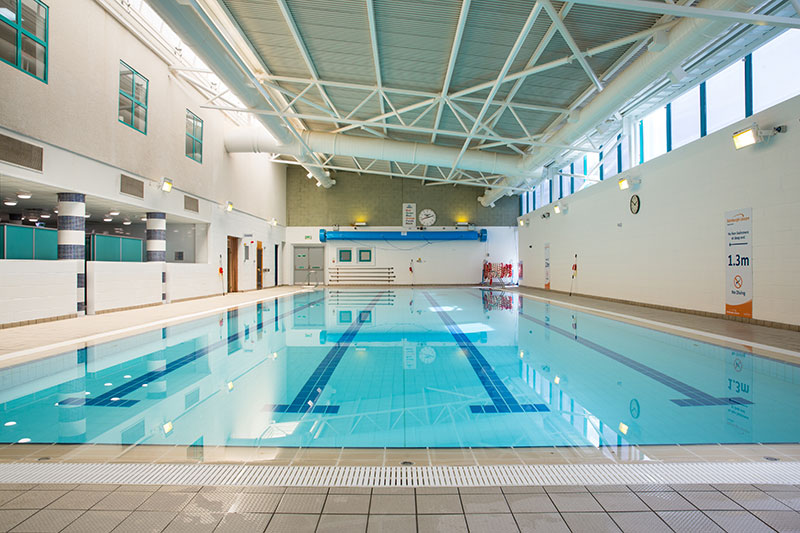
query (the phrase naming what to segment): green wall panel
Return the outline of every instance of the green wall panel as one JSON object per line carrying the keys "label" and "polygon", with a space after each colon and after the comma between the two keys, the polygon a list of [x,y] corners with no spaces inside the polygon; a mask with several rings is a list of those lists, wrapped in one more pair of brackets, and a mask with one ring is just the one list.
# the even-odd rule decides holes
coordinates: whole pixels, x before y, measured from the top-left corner
{"label": "green wall panel", "polygon": [[33,259],[33,227],[14,226],[10,225],[6,227],[6,237],[7,241],[6,246],[6,259]]}
{"label": "green wall panel", "polygon": [[35,229],[35,253],[34,258],[37,260],[58,260],[58,250],[57,246],[58,242],[58,233],[56,230],[46,229]]}
{"label": "green wall panel", "polygon": [[94,254],[94,261],[120,261],[120,238],[106,235],[95,235]]}
{"label": "green wall panel", "polygon": [[0,225],[0,259],[5,259],[4,254],[5,246],[4,248],[5,236],[5,229],[3,225]]}
{"label": "green wall panel", "polygon": [[122,253],[121,260],[127,262],[142,262],[142,241],[138,239],[121,238],[121,245]]}

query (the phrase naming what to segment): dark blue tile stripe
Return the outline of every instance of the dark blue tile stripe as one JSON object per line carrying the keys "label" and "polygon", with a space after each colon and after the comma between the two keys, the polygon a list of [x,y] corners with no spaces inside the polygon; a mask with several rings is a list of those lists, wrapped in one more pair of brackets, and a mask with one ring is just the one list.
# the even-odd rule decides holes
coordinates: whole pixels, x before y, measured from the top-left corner
{"label": "dark blue tile stripe", "polygon": [[[304,413],[308,412],[319,413],[337,413],[340,406],[319,406],[315,405],[344,355],[347,351],[364,322],[357,320],[352,323],[316,368],[290,404],[271,405],[266,408],[275,412],[294,413]],[[385,293],[381,292],[371,301],[363,311],[371,311]]]}
{"label": "dark blue tile stripe", "polygon": [[[163,370],[152,371],[129,381],[99,396],[89,399],[66,399],[59,403],[70,405],[109,406],[116,407],[128,407],[138,403],[138,400],[121,400],[124,396],[146,384],[162,379],[166,375],[194,361],[223,346],[237,341],[246,332],[242,330],[216,342],[168,363]],[[290,316],[302,310],[322,302],[324,297],[299,306],[290,311],[274,317],[273,321],[277,323],[280,319]],[[264,323],[259,323],[256,329],[260,330],[264,327]],[[111,398],[120,398],[120,400],[111,402]]]}
{"label": "dark blue tile stripe", "polygon": [[161,212],[149,212],[145,214],[148,219],[164,219],[166,218],[166,214]]}
{"label": "dark blue tile stripe", "polygon": [[146,240],[166,240],[166,230],[158,229],[146,229]]}
{"label": "dark blue tile stripe", "polygon": [[680,406],[702,406],[739,404],[744,405],[753,403],[743,398],[731,397],[717,398],[648,366],[598,344],[585,338],[575,337],[574,333],[563,329],[523,313],[518,313],[521,317],[577,342],[638,372],[657,381],[674,390],[689,397],[689,399],[676,399],[671,401]]}
{"label": "dark blue tile stripe", "polygon": [[79,244],[57,244],[57,255],[58,259],[85,259],[85,245]]}
{"label": "dark blue tile stripe", "polygon": [[77,288],[85,288],[85,273],[78,273],[77,276]]}
{"label": "dark blue tile stripe", "polygon": [[85,203],[85,194],[81,193],[74,193],[62,192],[57,194],[58,201],[71,202],[76,202]]}
{"label": "dark blue tile stripe", "polygon": [[473,344],[447,312],[443,311],[441,307],[429,292],[423,293],[433,307],[437,309],[436,312],[465,355],[491,400],[493,405],[475,406],[470,406],[472,413],[540,412],[546,412],[550,410],[545,404],[520,404],[515,398],[480,352]]}
{"label": "dark blue tile stripe", "polygon": [[57,230],[68,230],[85,231],[85,225],[86,221],[85,217],[81,216],[63,215],[59,215],[57,218]]}
{"label": "dark blue tile stripe", "polygon": [[166,260],[166,251],[146,251],[146,260],[149,262],[158,261],[162,261],[162,262]]}

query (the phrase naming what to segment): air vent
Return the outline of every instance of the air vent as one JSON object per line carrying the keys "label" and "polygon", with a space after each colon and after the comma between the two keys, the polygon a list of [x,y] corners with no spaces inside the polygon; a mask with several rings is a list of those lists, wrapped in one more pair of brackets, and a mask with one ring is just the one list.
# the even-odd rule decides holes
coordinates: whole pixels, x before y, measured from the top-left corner
{"label": "air vent", "polygon": [[6,162],[33,170],[42,171],[43,167],[43,148],[17,139],[0,134],[0,160]]}
{"label": "air vent", "polygon": [[120,176],[120,191],[121,193],[141,199],[144,199],[144,181],[122,174]]}
{"label": "air vent", "polygon": [[199,212],[199,199],[184,195],[184,210],[191,211],[197,213]]}

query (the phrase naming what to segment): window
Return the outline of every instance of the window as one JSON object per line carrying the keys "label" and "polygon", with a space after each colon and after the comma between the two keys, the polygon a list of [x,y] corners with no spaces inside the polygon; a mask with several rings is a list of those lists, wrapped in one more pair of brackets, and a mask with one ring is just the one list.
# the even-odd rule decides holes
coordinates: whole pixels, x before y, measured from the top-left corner
{"label": "window", "polygon": [[187,109],[186,112],[186,128],[185,151],[186,156],[202,164],[202,149],[203,127],[203,121],[193,113]]}
{"label": "window", "polygon": [[688,143],[700,138],[700,92],[699,85],[673,101],[671,105],[671,122],[672,148],[673,150]]}
{"label": "window", "polygon": [[757,50],[753,52],[753,110],[757,112],[783,101],[800,93],[800,63],[797,59],[797,53],[800,48],[800,29],[790,29]]}
{"label": "window", "polygon": [[352,262],[352,250],[350,249],[341,249],[338,251],[339,261],[340,263],[347,262]]}
{"label": "window", "polygon": [[358,263],[368,263],[372,261],[372,249],[358,249]]}
{"label": "window", "polygon": [[147,132],[147,104],[149,81],[122,61],[120,61],[119,82],[119,121],[137,130],[144,134]]}
{"label": "window", "polygon": [[666,108],[659,108],[642,119],[640,131],[640,142],[643,149],[643,163],[666,153]]}
{"label": "window", "polygon": [[707,133],[710,134],[737,121],[745,118],[744,69],[744,61],[738,61],[728,67],[706,81],[707,100]]}
{"label": "window", "polygon": [[5,62],[47,83],[48,6],[37,0],[0,0],[0,60]]}

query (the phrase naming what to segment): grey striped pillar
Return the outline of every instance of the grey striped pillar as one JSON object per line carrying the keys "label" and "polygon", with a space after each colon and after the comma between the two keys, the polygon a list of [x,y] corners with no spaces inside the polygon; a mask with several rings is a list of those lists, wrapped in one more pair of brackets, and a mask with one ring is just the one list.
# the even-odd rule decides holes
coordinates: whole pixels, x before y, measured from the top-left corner
{"label": "grey striped pillar", "polygon": [[[166,259],[166,214],[157,212],[148,212],[146,224],[146,258],[147,262],[160,262],[165,263]],[[166,271],[165,264],[162,273],[162,302],[166,302]]]}
{"label": "grey striped pillar", "polygon": [[58,233],[57,238],[58,246],[57,255],[59,260],[78,260],[76,290],[77,314],[81,315],[85,314],[85,194],[75,193],[58,193],[58,214],[57,223]]}

